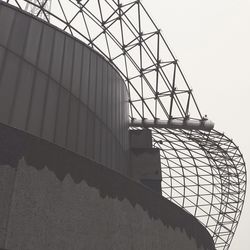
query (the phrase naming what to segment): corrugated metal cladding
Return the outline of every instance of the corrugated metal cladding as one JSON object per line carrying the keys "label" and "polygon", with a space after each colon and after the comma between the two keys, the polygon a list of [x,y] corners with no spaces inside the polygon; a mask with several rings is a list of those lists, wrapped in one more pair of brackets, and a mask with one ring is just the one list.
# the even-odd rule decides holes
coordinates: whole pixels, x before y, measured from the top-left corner
{"label": "corrugated metal cladding", "polygon": [[50,25],[21,12],[16,9],[5,4],[0,4],[0,122],[22,130],[45,139],[93,160],[123,173],[127,173],[128,125],[128,114],[127,93],[123,80],[113,67],[98,54],[76,39]]}

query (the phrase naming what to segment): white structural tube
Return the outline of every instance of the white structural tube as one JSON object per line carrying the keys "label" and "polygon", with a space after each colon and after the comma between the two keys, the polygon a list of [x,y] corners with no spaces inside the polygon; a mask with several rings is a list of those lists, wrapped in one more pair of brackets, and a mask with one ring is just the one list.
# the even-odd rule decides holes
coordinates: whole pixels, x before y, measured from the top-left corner
{"label": "white structural tube", "polygon": [[211,131],[214,127],[214,123],[212,121],[205,118],[200,120],[193,119],[173,118],[174,119],[166,120],[159,120],[161,119],[154,120],[150,120],[146,119],[144,120],[134,119],[130,121],[130,127],[136,127],[151,128],[149,127],[156,128],[163,128],[176,129],[197,130]]}

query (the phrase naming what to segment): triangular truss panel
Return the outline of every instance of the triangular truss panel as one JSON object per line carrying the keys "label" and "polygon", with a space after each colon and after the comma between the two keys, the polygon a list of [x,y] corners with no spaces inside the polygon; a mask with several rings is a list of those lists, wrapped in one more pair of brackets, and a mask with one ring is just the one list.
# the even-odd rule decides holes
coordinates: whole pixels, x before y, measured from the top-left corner
{"label": "triangular truss panel", "polygon": [[[30,12],[38,17],[54,24],[63,30],[80,39],[98,51],[118,69],[126,82],[128,87],[128,91],[135,86],[140,98],[139,102],[137,96],[130,95],[129,103],[131,104],[130,115],[131,119],[159,119],[167,120],[173,118],[188,118],[191,113],[192,118],[201,119],[202,116],[196,104],[190,88],[180,69],[178,62],[169,48],[161,32],[157,27],[140,1],[125,1],[122,3],[118,0],[38,0],[6,0],[11,4]],[[147,104],[148,97],[155,100],[153,111]],[[141,107],[142,113],[138,112],[137,107]],[[184,95],[186,101],[182,101]],[[191,111],[188,107],[193,107]]]}
{"label": "triangular truss panel", "polygon": [[154,141],[154,146],[161,149],[162,175],[162,190],[164,195],[175,203],[188,211],[201,221],[206,227],[213,237],[217,249],[228,249],[232,240],[241,212],[244,201],[246,185],[246,176],[245,163],[239,150],[232,140],[227,137],[223,134],[215,130],[209,132],[201,131],[193,131],[162,129],[152,129]]}

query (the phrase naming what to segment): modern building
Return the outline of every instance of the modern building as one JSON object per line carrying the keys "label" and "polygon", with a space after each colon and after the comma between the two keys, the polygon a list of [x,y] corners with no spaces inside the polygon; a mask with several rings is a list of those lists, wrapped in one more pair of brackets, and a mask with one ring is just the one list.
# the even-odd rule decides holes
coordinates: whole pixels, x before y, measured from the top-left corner
{"label": "modern building", "polygon": [[228,249],[237,226],[244,201],[246,184],[246,173],[244,160],[241,153],[232,140],[214,129],[214,124],[201,114],[193,95],[179,66],[163,37],[139,0],[122,4],[118,1],[83,1],[57,0],[45,1],[11,0],[0,2],[0,249],[11,250],[54,250],[61,249],[130,250]]}

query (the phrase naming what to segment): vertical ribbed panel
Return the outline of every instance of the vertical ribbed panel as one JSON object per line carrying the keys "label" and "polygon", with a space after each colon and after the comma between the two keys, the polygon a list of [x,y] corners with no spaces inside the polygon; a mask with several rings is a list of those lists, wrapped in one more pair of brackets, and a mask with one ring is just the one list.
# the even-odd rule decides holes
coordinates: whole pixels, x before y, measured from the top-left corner
{"label": "vertical ribbed panel", "polygon": [[57,29],[11,7],[0,5],[0,122],[17,128],[57,144],[63,147],[94,160],[106,166],[127,174],[128,123],[127,96],[124,82],[111,65],[101,56],[82,43]]}

